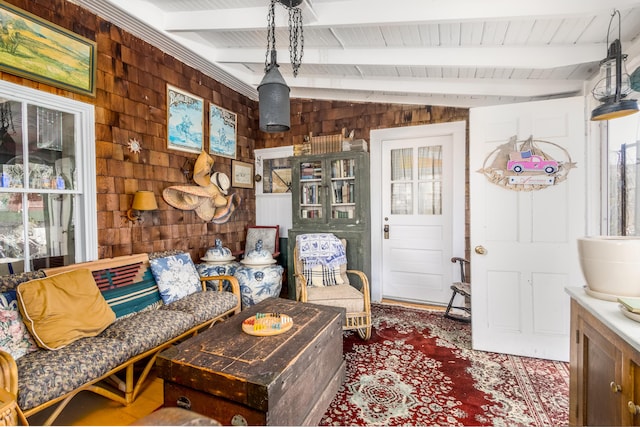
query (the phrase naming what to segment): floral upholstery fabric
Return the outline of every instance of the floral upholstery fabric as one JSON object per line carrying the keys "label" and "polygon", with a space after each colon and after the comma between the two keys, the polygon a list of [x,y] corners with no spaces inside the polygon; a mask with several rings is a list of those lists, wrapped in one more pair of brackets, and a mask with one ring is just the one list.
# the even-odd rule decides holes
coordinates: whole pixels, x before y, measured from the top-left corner
{"label": "floral upholstery fabric", "polygon": [[159,289],[161,298],[165,304],[168,304],[193,293],[201,291],[200,278],[193,262],[188,254],[182,253],[181,254],[160,258],[150,259],[150,266]]}
{"label": "floral upholstery fabric", "polygon": [[136,315],[118,320],[108,327],[100,336],[106,338],[116,339],[124,342],[129,356],[133,356],[153,348],[168,341],[186,331],[196,324],[194,317],[186,312],[167,310],[153,310],[142,312]]}
{"label": "floral upholstery fabric", "polygon": [[100,376],[127,360],[129,353],[124,343],[116,340],[97,337],[81,338],[61,349],[55,351],[41,350],[27,354],[17,360],[18,374],[18,404],[24,411],[67,393]]}
{"label": "floral upholstery fabric", "polygon": [[252,306],[265,299],[271,297],[279,297],[282,286],[282,275],[284,270],[282,266],[276,265],[261,267],[254,267],[242,266],[237,269],[235,275],[239,283],[242,301],[242,309]]}
{"label": "floral upholstery fabric", "polygon": [[[235,272],[241,265],[239,262],[232,261],[223,264],[203,263],[197,264],[196,267],[200,277],[206,277],[224,275],[234,276]],[[206,289],[217,291],[218,289],[218,280],[206,280]],[[223,290],[226,291],[231,292],[232,288],[229,281],[224,280],[222,286]]]}
{"label": "floral upholstery fabric", "polygon": [[5,292],[10,290],[14,290],[19,284],[30,280],[37,279],[45,277],[45,273],[41,269],[36,271],[19,273],[8,275],[0,276],[0,292]]}
{"label": "floral upholstery fabric", "polygon": [[153,252],[152,252],[148,254],[148,257],[151,261],[151,259],[162,258],[166,257],[185,253],[184,251],[175,249],[170,250]]}
{"label": "floral upholstery fabric", "polygon": [[16,360],[28,353],[38,350],[37,344],[29,333],[24,323],[18,308],[16,297],[16,290],[0,293],[0,348],[10,354]]}
{"label": "floral upholstery fabric", "polygon": [[170,304],[163,306],[160,310],[175,310],[188,313],[194,316],[196,325],[202,323],[234,308],[238,302],[236,296],[229,292],[206,291],[192,294]]}

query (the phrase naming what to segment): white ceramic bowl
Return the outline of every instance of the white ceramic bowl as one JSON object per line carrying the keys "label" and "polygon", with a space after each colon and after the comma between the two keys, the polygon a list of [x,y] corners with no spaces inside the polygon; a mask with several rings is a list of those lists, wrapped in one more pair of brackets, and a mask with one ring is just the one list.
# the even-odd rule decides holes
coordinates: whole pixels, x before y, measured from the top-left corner
{"label": "white ceramic bowl", "polygon": [[640,297],[640,236],[593,236],[578,238],[578,249],[580,265],[589,290],[591,295],[603,299],[615,301],[618,296]]}

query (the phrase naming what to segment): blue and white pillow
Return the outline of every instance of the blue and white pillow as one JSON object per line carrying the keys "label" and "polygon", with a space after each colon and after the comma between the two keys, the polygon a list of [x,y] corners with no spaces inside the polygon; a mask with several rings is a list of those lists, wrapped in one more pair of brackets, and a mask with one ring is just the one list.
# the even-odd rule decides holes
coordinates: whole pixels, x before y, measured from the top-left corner
{"label": "blue and white pillow", "polygon": [[193,262],[188,254],[183,253],[175,255],[150,260],[150,267],[159,289],[161,298],[165,304],[169,304],[195,292],[201,291],[200,277]]}
{"label": "blue and white pillow", "polygon": [[12,355],[15,360],[31,352],[38,350],[37,345],[24,324],[17,305],[16,294],[15,290],[0,293],[0,348]]}

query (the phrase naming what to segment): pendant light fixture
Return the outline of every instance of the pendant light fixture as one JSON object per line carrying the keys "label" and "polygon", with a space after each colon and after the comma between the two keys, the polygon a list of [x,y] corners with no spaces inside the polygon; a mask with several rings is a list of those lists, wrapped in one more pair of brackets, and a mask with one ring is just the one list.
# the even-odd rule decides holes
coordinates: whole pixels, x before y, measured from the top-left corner
{"label": "pendant light fixture", "polygon": [[[607,36],[607,43],[608,47],[607,56],[600,63],[600,72],[599,79],[592,91],[593,96],[603,104],[593,110],[591,116],[591,121],[609,120],[629,115],[638,112],[638,105],[636,100],[632,99],[623,99],[631,93],[630,79],[624,65],[627,55],[622,53],[622,49],[620,40],[621,36],[620,14],[619,10],[614,10],[609,25]],[[609,45],[609,34],[613,20],[616,14],[618,15],[618,37],[614,42]]]}
{"label": "pendant light fixture", "polygon": [[275,5],[277,1],[289,9],[290,58],[294,76],[297,76],[303,53],[302,11],[297,7],[303,0],[270,0],[268,17],[267,50],[265,60],[265,75],[258,87],[259,99],[259,129],[266,132],[284,132],[290,130],[290,90],[278,69],[275,33]]}

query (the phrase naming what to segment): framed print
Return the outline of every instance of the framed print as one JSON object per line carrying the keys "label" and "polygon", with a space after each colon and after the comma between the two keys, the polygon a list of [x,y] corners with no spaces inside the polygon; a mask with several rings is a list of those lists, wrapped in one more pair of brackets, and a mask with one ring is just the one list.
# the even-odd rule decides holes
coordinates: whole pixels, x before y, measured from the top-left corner
{"label": "framed print", "polygon": [[167,85],[167,140],[168,148],[176,150],[198,153],[202,152],[203,146],[204,114],[204,100],[180,89]]}
{"label": "framed print", "polygon": [[0,21],[3,30],[1,43],[0,70],[59,88],[87,95],[95,96],[96,62],[96,43],[90,40],[0,0]]}
{"label": "framed print", "polygon": [[209,106],[209,153],[212,154],[235,159],[236,157],[237,133],[237,114],[210,103]]}
{"label": "framed print", "polygon": [[254,174],[253,172],[254,168],[253,164],[232,160],[232,186],[242,188],[253,188],[253,180]]}

